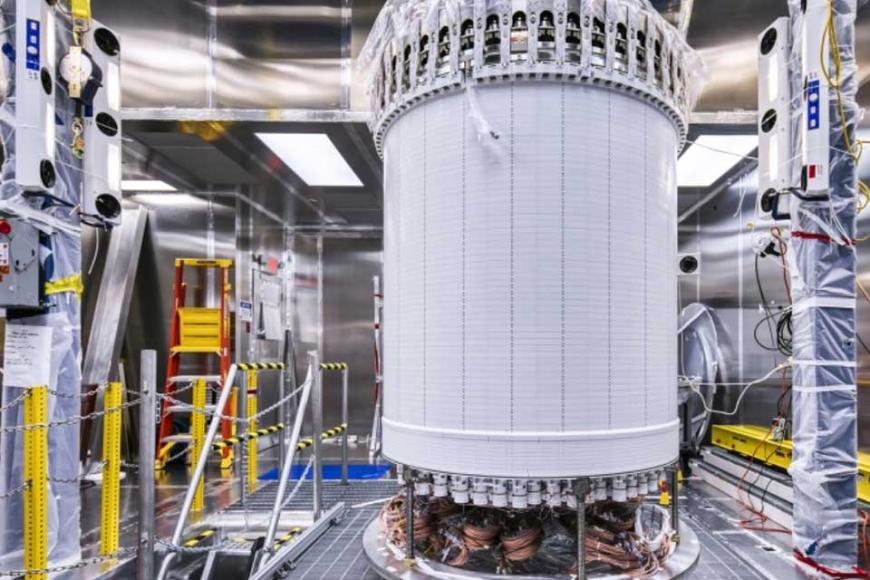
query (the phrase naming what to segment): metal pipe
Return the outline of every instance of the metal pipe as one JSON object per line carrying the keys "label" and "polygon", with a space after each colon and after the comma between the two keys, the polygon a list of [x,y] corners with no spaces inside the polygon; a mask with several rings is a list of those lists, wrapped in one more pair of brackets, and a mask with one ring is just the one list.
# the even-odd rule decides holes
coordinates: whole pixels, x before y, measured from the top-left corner
{"label": "metal pipe", "polygon": [[668,485],[670,492],[671,503],[670,506],[671,525],[676,537],[676,541],[679,542],[679,483],[678,478],[679,464],[675,464],[668,469]]}
{"label": "metal pipe", "polygon": [[321,435],[323,431],[323,399],[322,394],[323,372],[320,368],[320,360],[318,356],[314,368],[315,375],[311,407],[313,431],[313,454],[314,458],[313,469],[313,517],[315,522],[320,518],[322,511],[322,490],[323,486],[322,473],[322,442]]}
{"label": "metal pipe", "polygon": [[577,481],[575,493],[577,502],[577,551],[578,563],[577,578],[580,580],[586,580],[586,567],[585,563],[586,549],[585,541],[586,537],[586,498],[589,491],[589,481],[584,478]]}
{"label": "metal pipe", "polygon": [[140,388],[138,454],[138,495],[139,503],[138,518],[139,548],[137,560],[137,580],[151,580],[154,576],[155,501],[154,479],[156,435],[156,387],[157,383],[156,358],[156,350],[142,350],[140,364],[142,377]]}
{"label": "metal pipe", "polygon": [[[285,369],[281,369],[279,377],[278,394],[278,400],[283,401],[286,395],[286,387],[285,382],[287,374]],[[286,454],[286,439],[282,436],[278,436],[278,465],[283,465],[283,461]],[[287,402],[283,402],[276,411],[277,417],[277,422],[287,426]],[[287,339],[287,334],[285,331],[285,342]],[[284,360],[285,364],[288,364],[285,356]]]}
{"label": "metal pipe", "polygon": [[348,398],[349,376],[349,369],[346,365],[342,372],[342,422],[344,429],[342,434],[341,451],[341,481],[342,485],[348,485],[348,431],[349,427],[348,422]]}
{"label": "metal pipe", "polygon": [[284,497],[290,476],[292,466],[304,421],[305,413],[315,376],[319,373],[319,362],[315,351],[310,351],[309,356],[309,365],[308,376],[303,384],[299,405],[297,410],[286,457],[281,469],[277,492],[267,530],[264,547],[264,555],[259,564],[260,568],[264,566],[271,553],[277,529]]}
{"label": "metal pipe", "polygon": [[405,483],[406,493],[406,534],[405,561],[406,565],[411,566],[415,561],[414,513],[415,489],[414,475],[410,466],[404,464],[403,469],[403,478]]}
{"label": "metal pipe", "polygon": [[[227,404],[235,379],[237,368],[234,363],[230,368],[221,390],[215,413],[211,421],[204,443],[188,488],[186,492],[181,512],[171,539],[172,545],[177,545],[181,542],[187,518],[190,512],[197,486],[204,473],[209,455],[221,423],[221,415]],[[167,555],[161,566],[158,579],[163,579],[177,553],[173,552]]]}

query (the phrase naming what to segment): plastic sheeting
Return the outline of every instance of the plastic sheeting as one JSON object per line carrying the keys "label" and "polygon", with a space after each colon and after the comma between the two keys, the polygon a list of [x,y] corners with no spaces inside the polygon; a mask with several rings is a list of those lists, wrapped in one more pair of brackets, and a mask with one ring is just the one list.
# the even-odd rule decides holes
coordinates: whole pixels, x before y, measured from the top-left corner
{"label": "plastic sheeting", "polygon": [[[819,565],[836,570],[852,571],[857,563],[857,531],[856,492],[857,460],[855,300],[856,249],[852,242],[855,232],[855,207],[857,196],[855,162],[848,152],[836,92],[832,89],[829,104],[831,119],[831,183],[829,199],[811,201],[792,196],[791,282],[794,306],[793,371],[793,459],[790,471],[794,484],[793,539],[796,551]],[[854,129],[861,116],[855,100],[857,85],[854,45],[855,0],[833,0],[835,30],[842,54],[841,87],[846,126],[854,144]],[[789,0],[795,42],[791,62],[801,62],[801,0]],[[802,122],[802,73],[792,71],[793,94],[799,96],[793,108],[795,128]],[[798,162],[791,170],[797,184],[801,169]],[[800,159],[799,144],[793,153]]]}
{"label": "plastic sheeting", "polygon": [[[0,110],[0,130],[6,150],[2,171],[0,198],[10,209],[21,208],[28,213],[35,212],[49,219],[34,218],[33,223],[43,232],[40,257],[48,281],[80,273],[81,250],[78,220],[72,208],[78,205],[81,176],[80,162],[73,156],[67,144],[71,142],[70,115],[73,107],[63,91],[56,89],[57,137],[55,201],[23,196],[22,191],[15,183],[15,116],[14,83],[15,1],[3,2],[0,39],[5,85],[4,101]],[[49,468],[48,541],[50,566],[76,561],[80,558],[79,423],[70,424],[49,430]],[[63,293],[50,297],[51,306],[42,312],[9,311],[6,316],[17,323],[54,328],[51,355],[51,381],[48,387],[58,394],[49,396],[49,422],[60,422],[80,415],[80,307],[78,297],[73,293]],[[18,494],[0,501],[0,570],[22,568],[22,495]],[[22,432],[0,434],[0,496],[22,484]],[[0,425],[6,427],[22,424],[23,408],[19,405],[5,411],[0,419]],[[69,34],[59,20],[57,46],[62,54],[69,45]],[[12,401],[20,392],[20,386],[3,386],[3,402]],[[59,227],[45,226],[41,221],[54,221]]]}
{"label": "plastic sheeting", "polygon": [[[375,72],[389,45],[403,46],[412,41],[412,37],[422,26],[428,30],[436,30],[440,22],[458,22],[458,15],[464,13],[479,19],[491,12],[511,13],[512,7],[511,0],[387,0],[375,21],[357,60],[355,66],[364,78],[375,79]],[[565,0],[556,0],[550,5],[539,0],[517,4],[515,10],[566,10],[569,6],[587,18],[592,14],[621,14],[627,10],[647,13],[652,25],[659,28],[667,44],[677,52],[674,60],[683,64],[682,71],[685,75],[685,113],[693,109],[700,95],[707,71],[700,58],[688,45],[679,31],[665,21],[649,0],[575,0],[571,5]],[[490,146],[501,137],[477,105],[475,82],[465,82],[468,105],[465,113],[477,130],[478,139]],[[584,77],[595,76],[594,66],[587,63],[577,76]],[[375,118],[378,113],[374,106],[372,112]]]}

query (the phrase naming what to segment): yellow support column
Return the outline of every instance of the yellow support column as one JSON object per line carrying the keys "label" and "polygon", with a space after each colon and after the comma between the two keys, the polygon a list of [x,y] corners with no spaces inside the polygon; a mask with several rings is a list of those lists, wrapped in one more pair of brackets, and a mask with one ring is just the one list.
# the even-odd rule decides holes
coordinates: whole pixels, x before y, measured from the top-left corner
{"label": "yellow support column", "polygon": [[[253,493],[256,489],[258,470],[258,457],[257,420],[249,420],[247,426],[247,434],[254,435],[247,442],[247,460],[248,464],[247,475],[247,484],[249,493]],[[250,418],[256,415],[258,407],[257,401],[258,383],[258,374],[256,370],[250,370],[246,372],[247,378],[247,417]]]}
{"label": "yellow support column", "polygon": [[[226,471],[232,467],[234,460],[234,453],[231,447],[229,448],[221,459],[220,467],[222,471],[222,476],[227,477],[231,475]],[[228,405],[227,406],[228,409],[237,409],[238,399],[238,387],[232,387]],[[233,438],[237,433],[237,425],[234,420],[231,426],[231,431]],[[218,411],[223,413],[223,409]]]}
{"label": "yellow support column", "polygon": [[122,403],[122,384],[118,382],[112,382],[107,386],[104,396],[103,439],[102,443],[103,463],[101,504],[100,555],[106,556],[117,553],[119,546],[120,498],[120,475],[121,431],[122,415],[120,407]]}
{"label": "yellow support column", "polygon": [[[205,413],[204,409],[206,404],[206,381],[202,377],[195,380],[192,393],[192,405],[197,408],[191,412],[191,442],[189,458],[189,465],[195,466],[202,451],[205,437]],[[199,480],[193,500],[192,510],[198,512],[202,510],[204,506],[204,477]]]}
{"label": "yellow support column", "polygon": [[[43,570],[48,566],[47,519],[48,487],[48,430],[45,426],[48,421],[48,386],[37,386],[31,388],[24,402],[24,421],[26,426],[35,427],[24,431],[23,449],[24,469],[24,480],[28,485],[24,492],[23,526],[24,530],[24,568],[30,570]],[[42,573],[33,573],[24,575],[25,580],[46,580],[47,574]]]}

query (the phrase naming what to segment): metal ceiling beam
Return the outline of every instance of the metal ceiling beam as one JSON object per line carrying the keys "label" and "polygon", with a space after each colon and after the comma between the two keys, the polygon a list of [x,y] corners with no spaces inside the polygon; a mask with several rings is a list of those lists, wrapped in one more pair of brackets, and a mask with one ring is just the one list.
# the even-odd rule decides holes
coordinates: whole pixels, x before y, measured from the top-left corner
{"label": "metal ceiling beam", "polygon": [[287,122],[310,123],[366,123],[370,114],[366,111],[357,111],[333,109],[249,109],[212,108],[123,108],[121,118],[125,121],[206,121],[229,122]]}

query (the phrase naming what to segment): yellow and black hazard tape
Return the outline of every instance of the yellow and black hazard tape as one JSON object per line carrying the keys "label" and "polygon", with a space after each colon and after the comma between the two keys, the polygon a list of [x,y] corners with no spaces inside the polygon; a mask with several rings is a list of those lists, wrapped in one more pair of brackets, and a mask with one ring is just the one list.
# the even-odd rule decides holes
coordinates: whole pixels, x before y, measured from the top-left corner
{"label": "yellow and black hazard tape", "polygon": [[303,531],[301,527],[294,527],[274,542],[274,548],[278,548],[290,542]]}
{"label": "yellow and black hazard tape", "polygon": [[206,540],[212,537],[216,533],[216,529],[212,529],[214,528],[204,530],[194,537],[182,542],[183,547],[188,548],[194,547]]}
{"label": "yellow and black hazard tape", "polygon": [[[343,433],[347,430],[347,424],[342,424],[338,426],[323,432],[320,436],[320,440],[327,440],[337,436]],[[310,447],[314,444],[313,438],[309,437],[300,441],[297,445],[296,449],[301,451]]]}
{"label": "yellow and black hazard tape", "polygon": [[244,371],[269,370],[282,370],[286,368],[285,363],[271,362],[265,362],[263,363],[238,363],[237,368]]}
{"label": "yellow and black hazard tape", "polygon": [[278,423],[278,424],[271,426],[258,429],[255,433],[246,433],[238,435],[213,443],[212,448],[215,451],[220,451],[228,447],[231,447],[243,442],[272,434],[284,429],[285,425],[282,423]]}
{"label": "yellow and black hazard tape", "polygon": [[340,362],[336,363],[321,363],[320,366],[321,370],[334,371],[341,371],[349,369],[347,363]]}

